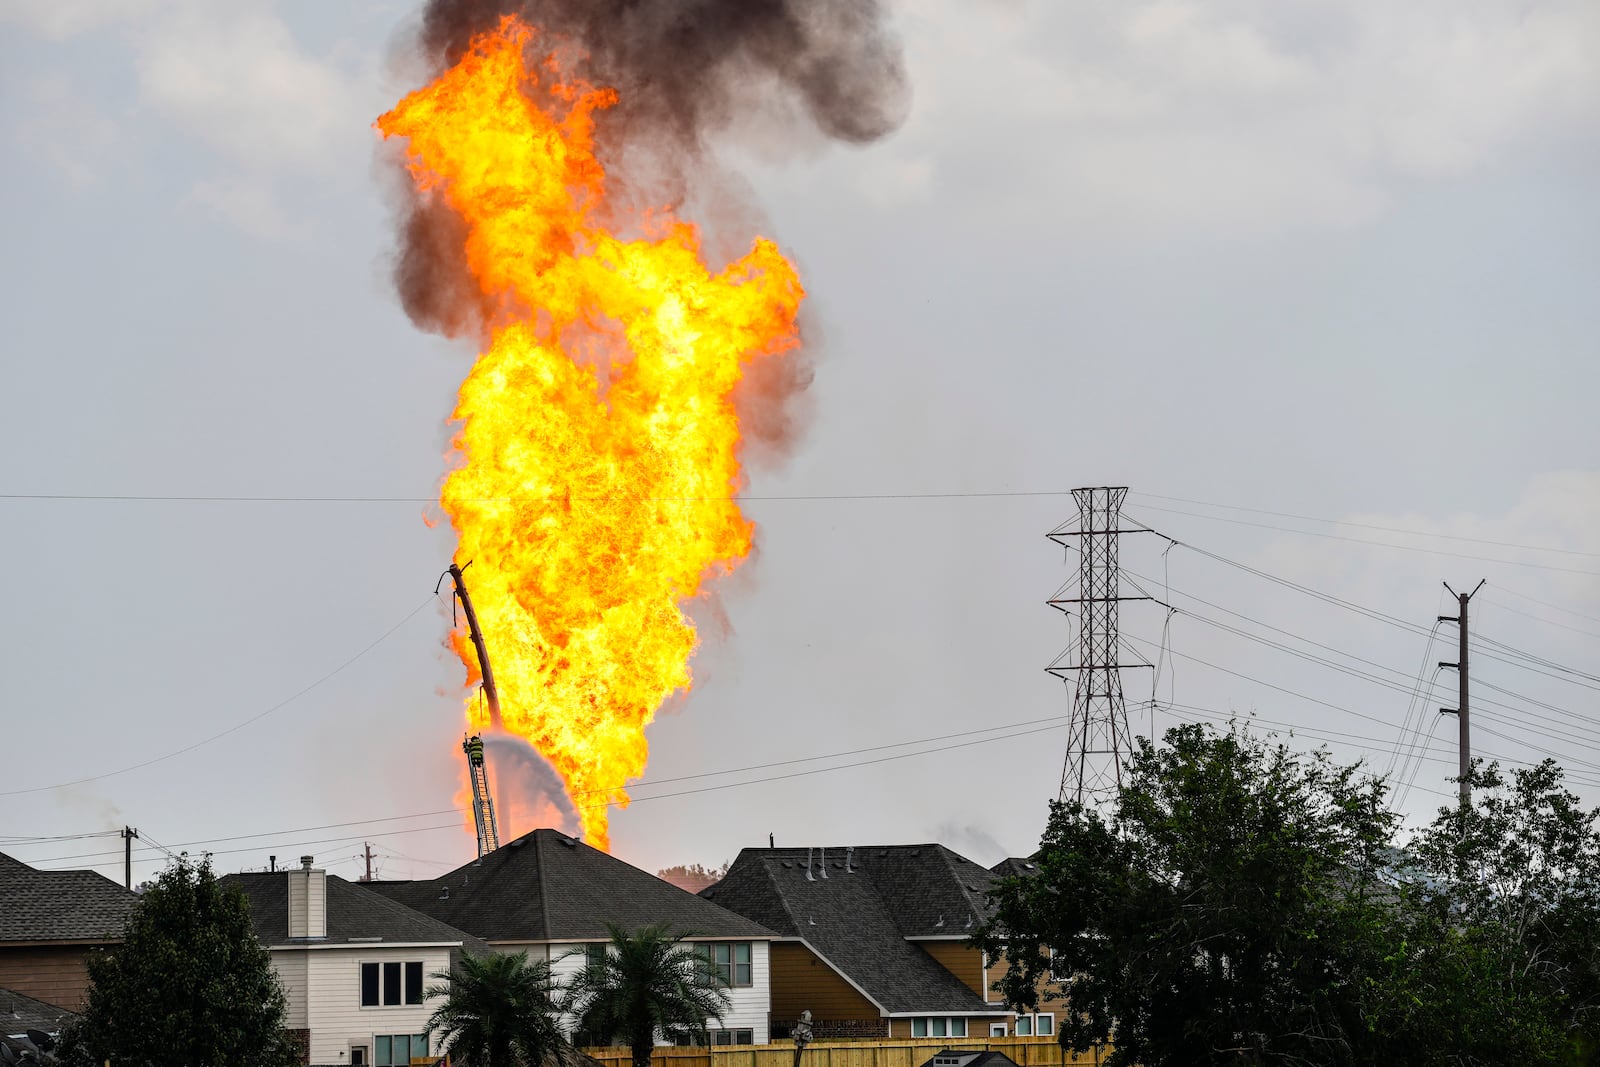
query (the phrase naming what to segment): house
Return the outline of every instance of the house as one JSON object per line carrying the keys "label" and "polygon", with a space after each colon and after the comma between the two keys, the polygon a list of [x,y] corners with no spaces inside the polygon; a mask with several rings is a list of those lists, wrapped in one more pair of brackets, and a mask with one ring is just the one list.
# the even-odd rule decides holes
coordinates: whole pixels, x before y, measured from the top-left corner
{"label": "house", "polygon": [[431,1054],[425,1028],[433,1006],[424,1003],[424,990],[464,950],[482,953],[489,949],[475,938],[359,885],[314,868],[308,855],[297,870],[223,875],[219,883],[241,890],[249,899],[255,933],[268,950],[287,997],[286,1024],[300,1042],[305,1063],[320,1065],[409,1065],[412,1058]]}
{"label": "house", "polygon": [[93,871],[75,870],[51,871],[36,869],[0,852],[0,987],[58,1008],[71,1010],[81,1008],[89,985],[87,962],[92,953],[120,944],[126,923],[139,897],[133,892]]}
{"label": "house", "polygon": [[527,951],[531,957],[549,961],[558,982],[585,965],[586,954],[609,941],[608,923],[630,931],[663,922],[707,953],[726,983],[732,1008],[711,1035],[715,1044],[764,1044],[769,1041],[771,929],[675,886],[625,862],[555,830],[539,828],[443,876],[431,880],[368,883],[373,890],[475,936],[501,951]]}
{"label": "house", "polygon": [[986,893],[996,875],[940,844],[810,848],[747,848],[740,853],[723,880],[700,895],[774,930],[779,937],[771,944],[774,1034],[785,1037],[802,1010],[811,1010],[816,1037],[985,1037],[1006,1034],[1054,1034],[1054,1013],[1017,1016],[990,987],[1000,975],[968,940],[987,909]]}

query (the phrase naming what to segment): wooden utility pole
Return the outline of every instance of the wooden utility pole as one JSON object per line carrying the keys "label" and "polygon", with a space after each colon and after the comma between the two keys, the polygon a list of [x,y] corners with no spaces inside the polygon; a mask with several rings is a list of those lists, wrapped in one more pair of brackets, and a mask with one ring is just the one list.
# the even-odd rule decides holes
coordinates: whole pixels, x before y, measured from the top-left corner
{"label": "wooden utility pole", "polygon": [[138,831],[125,825],[121,833],[124,842],[125,850],[125,888],[131,889],[131,841],[139,837]]}
{"label": "wooden utility pole", "polygon": [[370,842],[366,842],[364,850],[365,864],[365,873],[360,881],[369,883],[373,881],[372,864],[373,857],[372,846]]}
{"label": "wooden utility pole", "polygon": [[464,581],[463,569],[452,562],[448,571],[454,583],[456,593],[467,620],[470,638],[477,654],[483,688],[490,714],[490,725],[497,729],[500,725],[500,707],[492,670],[483,635],[474,607]]}
{"label": "wooden utility pole", "polygon": [[1458,669],[1458,705],[1456,709],[1441,708],[1440,714],[1457,714],[1459,734],[1458,748],[1460,804],[1464,812],[1471,804],[1471,792],[1469,778],[1471,766],[1469,683],[1469,601],[1486,582],[1483,578],[1471,592],[1458,594],[1445,582],[1444,587],[1458,600],[1458,616],[1438,616],[1438,622],[1457,622],[1459,632],[1458,663],[1439,662],[1439,667]]}

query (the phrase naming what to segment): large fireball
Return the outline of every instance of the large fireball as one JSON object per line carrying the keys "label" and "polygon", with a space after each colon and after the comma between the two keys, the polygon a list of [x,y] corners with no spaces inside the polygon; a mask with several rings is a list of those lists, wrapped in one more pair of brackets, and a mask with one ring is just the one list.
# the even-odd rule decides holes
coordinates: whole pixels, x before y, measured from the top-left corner
{"label": "large fireball", "polygon": [[[533,28],[508,16],[494,32],[476,37],[461,61],[377,120],[384,137],[407,139],[409,171],[421,195],[440,199],[463,222],[465,260],[489,310],[490,334],[457,398],[456,465],[444,482],[440,501],[459,537],[455,560],[470,567],[472,595],[490,646],[507,731],[524,736],[561,774],[591,843],[607,848],[609,806],[626,806],[625,783],[642,775],[648,757],[644,730],[665,698],[689,687],[697,631],[682,609],[708,578],[733,570],[750,551],[753,528],[733,498],[741,485],[740,428],[730,396],[750,364],[796,345],[796,313],[804,294],[795,271],[771,241],[756,237],[748,253],[714,274],[702,257],[697,229],[664,210],[619,220],[592,137],[596,115],[617,102],[615,92],[564,78],[552,47]],[[474,682],[477,664],[463,631],[453,643]],[[476,700],[467,700],[471,727],[485,728]]]}

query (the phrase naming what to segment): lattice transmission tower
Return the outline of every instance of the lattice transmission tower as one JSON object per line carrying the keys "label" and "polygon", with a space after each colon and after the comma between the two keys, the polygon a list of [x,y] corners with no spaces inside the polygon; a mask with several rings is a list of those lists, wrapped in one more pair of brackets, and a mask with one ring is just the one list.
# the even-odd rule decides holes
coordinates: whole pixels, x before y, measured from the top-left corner
{"label": "lattice transmission tower", "polygon": [[[1072,491],[1080,512],[1074,529],[1069,521],[1048,534],[1050,540],[1080,552],[1078,578],[1061,589],[1048,603],[1070,616],[1076,610],[1080,624],[1075,658],[1070,647],[1046,669],[1064,681],[1069,674],[1076,674],[1068,744],[1058,796],[1063,802],[1073,800],[1091,808],[1107,802],[1122,783],[1125,763],[1133,748],[1120,671],[1125,668],[1152,666],[1144,662],[1122,662],[1118,607],[1122,601],[1151,599],[1146,596],[1123,596],[1120,591],[1119,538],[1123,532],[1148,532],[1121,529],[1121,510],[1127,487],[1096,487]],[[1064,596],[1075,586],[1078,596]]]}

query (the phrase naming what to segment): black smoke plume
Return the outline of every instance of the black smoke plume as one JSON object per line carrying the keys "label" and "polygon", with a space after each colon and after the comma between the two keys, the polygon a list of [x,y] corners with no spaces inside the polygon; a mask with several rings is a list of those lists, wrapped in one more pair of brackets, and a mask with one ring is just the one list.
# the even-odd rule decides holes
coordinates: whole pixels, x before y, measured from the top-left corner
{"label": "black smoke plume", "polygon": [[[540,31],[540,47],[566,46],[581,59],[569,73],[619,92],[619,104],[597,116],[597,151],[608,170],[613,195],[639,205],[676,207],[691,197],[699,204],[738,200],[737,182],[727,182],[707,153],[708,136],[740,123],[809,127],[827,138],[860,145],[890,133],[903,119],[909,103],[909,89],[899,42],[889,28],[882,0],[428,0],[414,42],[431,74],[455,64],[477,34],[495,29],[504,15],[515,14]],[[436,202],[407,191],[400,213],[395,281],[404,306],[418,326],[450,335],[465,335],[483,323],[461,256],[459,226]],[[696,218],[714,230],[717,219]]]}

